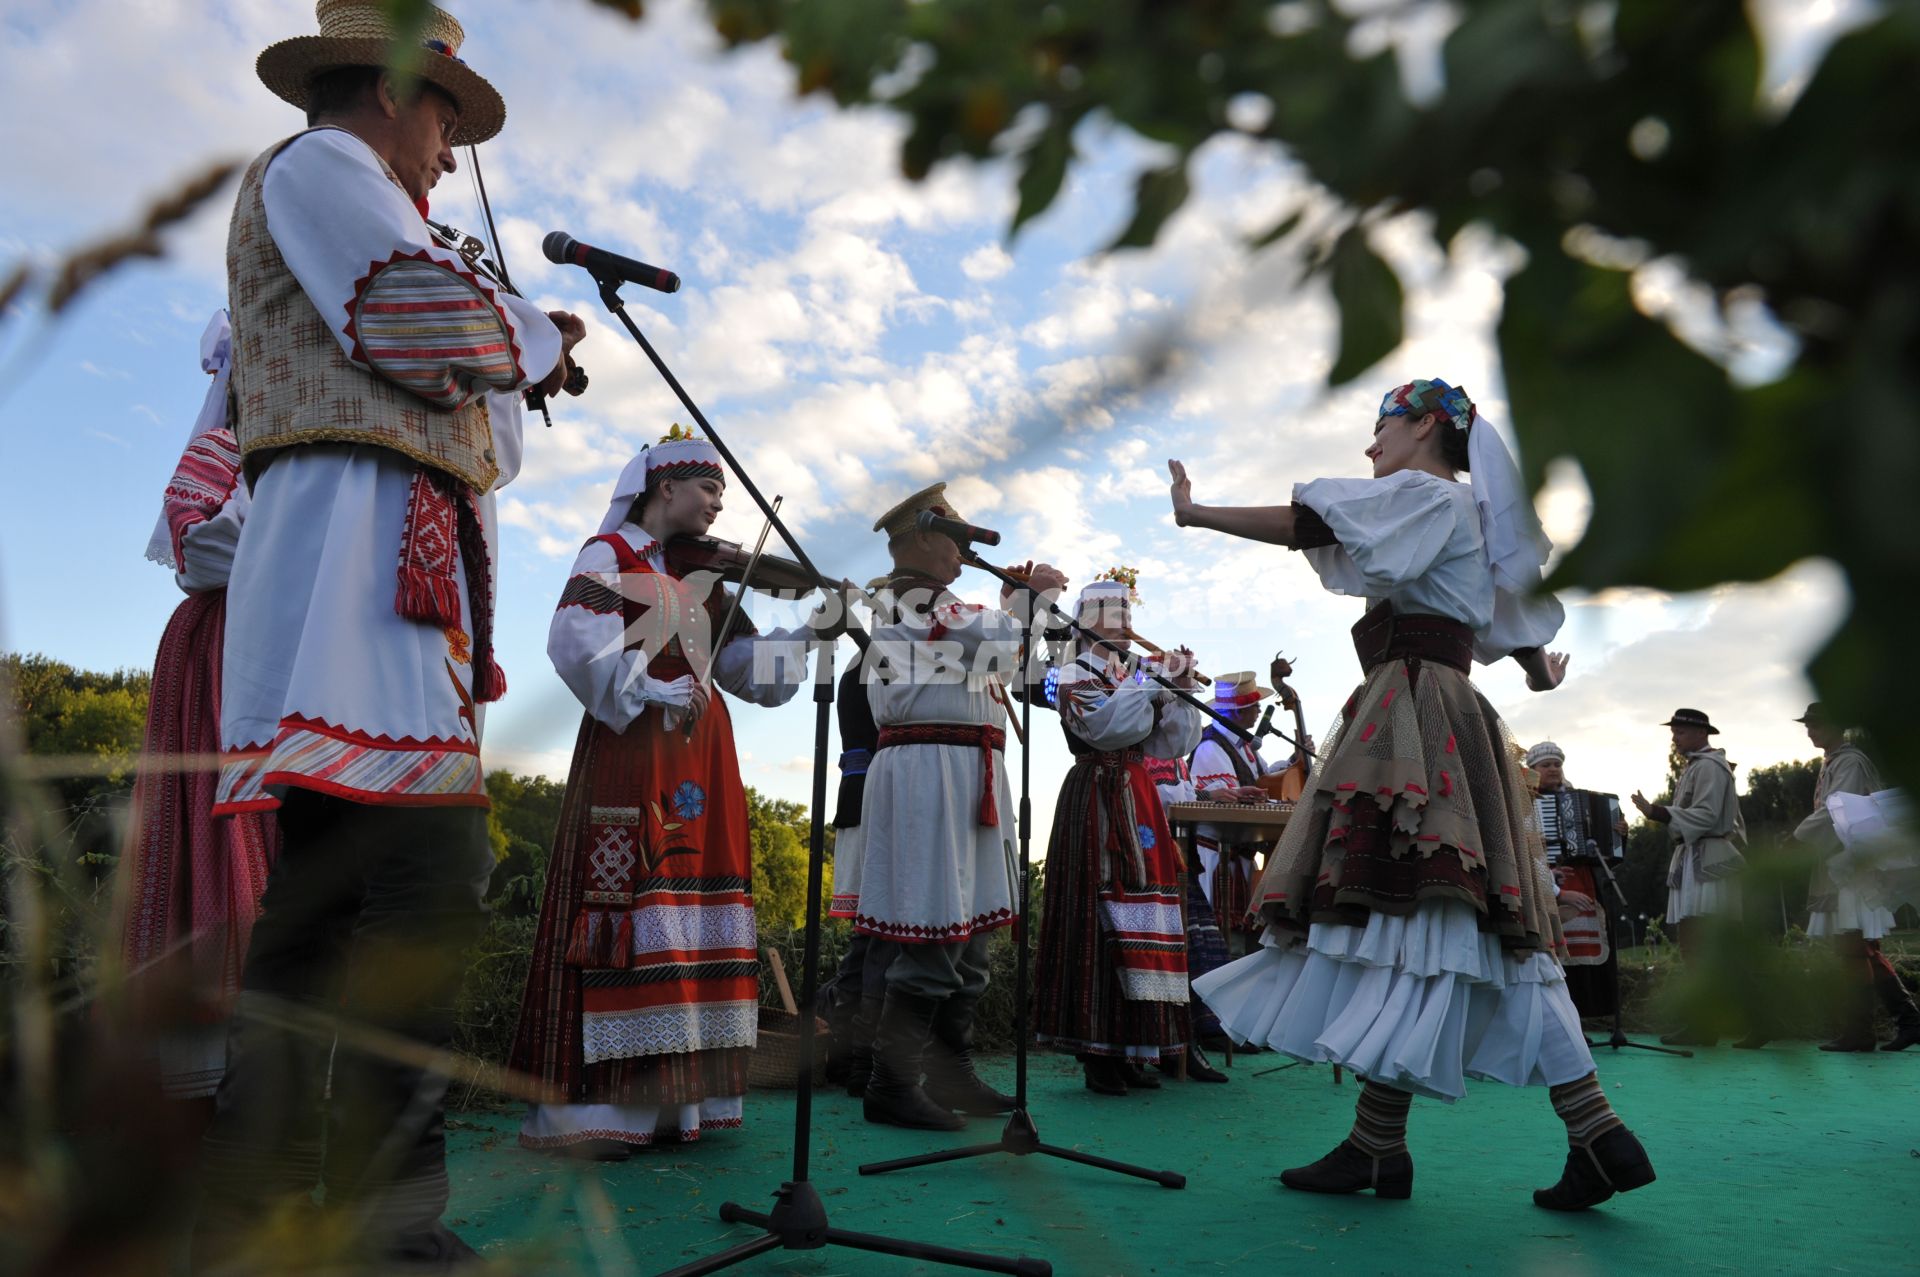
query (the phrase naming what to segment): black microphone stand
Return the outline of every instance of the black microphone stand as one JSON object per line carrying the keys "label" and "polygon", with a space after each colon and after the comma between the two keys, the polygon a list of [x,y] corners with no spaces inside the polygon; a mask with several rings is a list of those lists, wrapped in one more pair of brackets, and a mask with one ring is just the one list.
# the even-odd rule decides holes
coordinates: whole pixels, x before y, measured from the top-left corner
{"label": "black microphone stand", "polygon": [[[815,642],[819,654],[814,696],[816,711],[808,890],[801,1000],[803,1048],[798,1065],[792,1176],[775,1191],[771,1212],[756,1212],[733,1202],[723,1202],[718,1211],[723,1222],[750,1224],[765,1230],[761,1236],[664,1273],[659,1277],[686,1277],[717,1272],[773,1250],[812,1250],[834,1245],[985,1271],[1033,1277],[1050,1277],[1052,1270],[1047,1261],[1020,1257],[1010,1258],[831,1227],[820,1195],[809,1179],[813,1053],[812,1013],[817,979],[825,834],[826,774],[830,716],[835,690],[832,642]],[[626,311],[617,280],[595,275],[602,301],[636,341],[807,571],[827,586],[803,549]],[[864,652],[870,638],[849,616],[849,634]]]}
{"label": "black microphone stand", "polygon": [[[1149,1180],[1173,1190],[1185,1187],[1186,1177],[1174,1171],[1155,1170],[1042,1142],[1028,1103],[1029,1017],[1029,969],[1032,926],[1030,894],[1032,694],[1021,696],[1022,757],[1018,839],[1020,871],[1015,1003],[1016,1083],[1014,1108],[997,1141],[864,1164],[857,1169],[864,1176],[995,1154],[1023,1157],[1038,1154]],[[966,561],[998,578],[1008,589],[1023,593],[1028,600],[1029,641],[1022,651],[1021,683],[1031,690],[1028,668],[1035,645],[1032,604],[1038,603],[1056,623],[1063,623],[1068,633],[1109,651],[1124,653],[1124,649],[1100,637],[1041,597],[1030,584],[982,560],[970,550],[962,549]],[[1251,735],[1164,677],[1152,673],[1153,679],[1246,740]]]}
{"label": "black microphone stand", "polygon": [[1626,899],[1604,855],[1599,853],[1598,848],[1589,842],[1589,857],[1606,883],[1619,908],[1610,912],[1609,935],[1614,960],[1610,963],[1612,998],[1614,1004],[1612,1033],[1605,1043],[1588,1042],[1589,1046],[1606,1046],[1616,1051],[1622,1048],[1632,1048],[1688,1058],[1694,1058],[1694,1051],[1630,1040],[1623,1031],[1623,1001],[1621,997],[1619,969],[1622,951],[1619,942],[1619,930],[1628,908]]}

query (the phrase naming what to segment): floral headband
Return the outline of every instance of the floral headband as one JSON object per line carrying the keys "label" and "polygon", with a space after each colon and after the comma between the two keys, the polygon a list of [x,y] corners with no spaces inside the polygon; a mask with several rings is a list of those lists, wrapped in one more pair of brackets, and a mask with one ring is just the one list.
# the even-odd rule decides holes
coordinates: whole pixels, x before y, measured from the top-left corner
{"label": "floral headband", "polygon": [[1095,583],[1102,582],[1113,582],[1126,587],[1129,603],[1136,606],[1141,602],[1137,587],[1139,573],[1137,568],[1121,565],[1117,565],[1106,570],[1094,578]]}
{"label": "floral headband", "polygon": [[1438,379],[1414,381],[1390,391],[1383,399],[1378,416],[1385,416],[1438,414],[1457,429],[1466,430],[1472,426],[1477,416],[1477,409],[1465,391]]}

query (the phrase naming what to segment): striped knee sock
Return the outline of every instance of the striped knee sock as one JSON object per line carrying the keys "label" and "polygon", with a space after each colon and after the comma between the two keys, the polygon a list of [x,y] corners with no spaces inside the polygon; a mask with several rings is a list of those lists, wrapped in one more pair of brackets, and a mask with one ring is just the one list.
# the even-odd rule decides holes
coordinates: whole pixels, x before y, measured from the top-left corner
{"label": "striped knee sock", "polygon": [[1362,1088],[1356,1107],[1355,1123],[1347,1139],[1370,1157],[1379,1158],[1407,1152],[1405,1135],[1412,1094],[1367,1080]]}
{"label": "striped knee sock", "polygon": [[1556,1113],[1566,1125],[1570,1146],[1577,1149],[1588,1147],[1600,1136],[1625,1125],[1611,1107],[1597,1078],[1597,1073],[1592,1073],[1574,1082],[1550,1087],[1549,1096]]}

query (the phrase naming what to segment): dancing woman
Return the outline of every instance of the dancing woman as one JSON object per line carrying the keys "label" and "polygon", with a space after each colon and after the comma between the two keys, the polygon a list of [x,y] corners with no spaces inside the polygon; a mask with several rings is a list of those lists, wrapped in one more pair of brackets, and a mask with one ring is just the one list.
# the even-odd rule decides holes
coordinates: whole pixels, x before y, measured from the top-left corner
{"label": "dancing woman", "polygon": [[1465,1077],[1547,1087],[1571,1148],[1561,1181],[1533,1194],[1539,1207],[1578,1211],[1655,1179],[1645,1151],[1612,1110],[1600,1086],[1556,955],[1561,940],[1546,863],[1527,831],[1534,816],[1499,715],[1467,678],[1471,662],[1515,658],[1536,692],[1559,685],[1567,658],[1543,651],[1564,617],[1552,596],[1532,597],[1548,547],[1503,444],[1460,388],[1423,379],[1386,394],[1367,451],[1373,478],[1325,478],[1297,486],[1287,507],[1196,506],[1183,465],[1170,461],[1175,522],[1302,549],[1328,590],[1369,600],[1352,633],[1365,680],[1349,699],[1316,764],[1305,795],[1254,892],[1268,924],[1261,950],[1195,982],[1230,1033],[1308,1061],[1339,1063],[1365,1080],[1352,1133],[1320,1161],[1282,1173],[1282,1184],[1297,1190],[1407,1198],[1414,1175],[1404,1135],[1412,1096],[1460,1099]]}

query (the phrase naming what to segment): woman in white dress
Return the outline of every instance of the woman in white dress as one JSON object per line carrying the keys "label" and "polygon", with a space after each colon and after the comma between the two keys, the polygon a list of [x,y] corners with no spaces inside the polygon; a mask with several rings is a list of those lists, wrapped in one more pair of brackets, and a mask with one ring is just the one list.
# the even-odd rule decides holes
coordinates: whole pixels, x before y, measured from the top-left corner
{"label": "woman in white dress", "polygon": [[1542,650],[1561,625],[1562,609],[1551,596],[1532,597],[1548,548],[1505,447],[1462,391],[1439,380],[1410,382],[1385,396],[1367,449],[1372,479],[1329,478],[1295,486],[1290,506],[1196,506],[1183,465],[1170,461],[1175,521],[1303,550],[1328,590],[1367,599],[1368,611],[1352,632],[1366,680],[1349,699],[1318,758],[1301,803],[1254,892],[1268,925],[1261,950],[1194,982],[1234,1038],[1351,1069],[1365,1081],[1351,1135],[1323,1159],[1281,1175],[1287,1188],[1407,1198],[1414,1174],[1404,1135],[1412,1096],[1458,1100],[1466,1077],[1548,1087],[1571,1147],[1561,1181],[1533,1194],[1540,1207],[1580,1210],[1655,1179],[1645,1151],[1607,1104],[1555,953],[1561,943],[1548,869],[1528,826],[1534,817],[1502,720],[1466,677],[1472,662],[1516,658],[1536,692],[1559,685],[1567,658]]}

